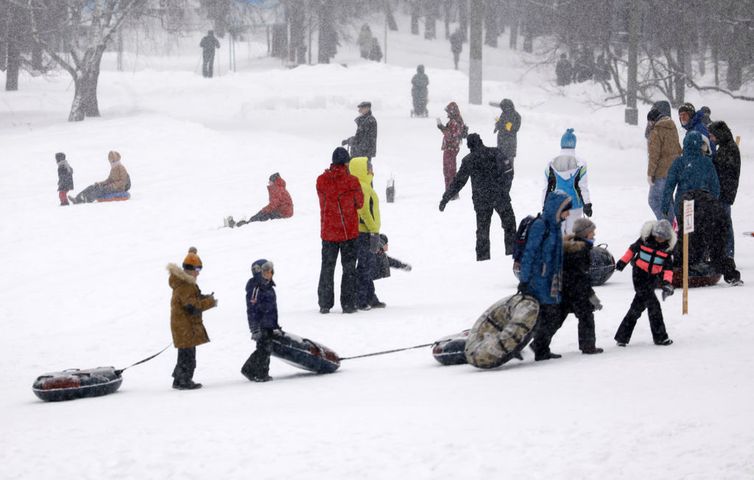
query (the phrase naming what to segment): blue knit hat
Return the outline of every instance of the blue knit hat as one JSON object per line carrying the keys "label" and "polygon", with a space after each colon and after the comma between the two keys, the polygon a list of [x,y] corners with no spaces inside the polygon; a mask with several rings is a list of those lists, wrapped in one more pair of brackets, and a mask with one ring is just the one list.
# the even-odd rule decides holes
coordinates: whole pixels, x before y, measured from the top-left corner
{"label": "blue knit hat", "polygon": [[577,139],[573,132],[575,130],[572,128],[568,128],[561,138],[561,148],[566,149],[576,149],[576,143]]}

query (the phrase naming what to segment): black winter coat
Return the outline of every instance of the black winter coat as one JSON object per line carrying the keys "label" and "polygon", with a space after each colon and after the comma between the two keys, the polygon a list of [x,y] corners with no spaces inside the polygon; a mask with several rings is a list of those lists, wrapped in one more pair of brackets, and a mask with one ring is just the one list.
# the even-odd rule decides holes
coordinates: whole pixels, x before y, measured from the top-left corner
{"label": "black winter coat", "polygon": [[588,241],[582,238],[572,235],[568,235],[564,239],[563,281],[562,296],[562,302],[572,305],[578,304],[587,309],[594,310],[588,299],[595,293],[591,285],[591,281],[589,272],[591,265],[591,256],[592,244]]}
{"label": "black winter coat", "polygon": [[377,122],[371,112],[356,118],[357,130],[355,135],[348,140],[351,147],[351,157],[360,157],[362,156],[372,158],[376,156]]}
{"label": "black winter coat", "polygon": [[[508,99],[504,99],[501,105],[502,111],[500,116],[495,125],[495,132],[497,132],[497,146],[507,157],[513,159],[517,153],[517,134],[521,125],[521,115],[516,111],[512,101]],[[510,123],[510,129],[506,126]]]}
{"label": "black winter coat", "polygon": [[58,165],[58,191],[70,191],[74,189],[73,176],[73,169],[65,161],[61,161]]}
{"label": "black winter coat", "polygon": [[511,160],[498,149],[484,146],[478,135],[470,134],[467,140],[467,144],[471,152],[462,159],[459,170],[443,196],[443,200],[446,204],[450,199],[459,193],[470,177],[472,190],[472,199],[475,209],[487,209],[499,204],[503,200],[510,200],[508,194],[512,179],[513,169]]}
{"label": "black winter coat", "polygon": [[709,131],[718,139],[717,148],[717,154],[713,161],[720,183],[720,201],[731,206],[734,203],[737,193],[739,182],[741,163],[739,147],[735,142],[732,134],[726,123],[722,121],[717,121],[710,124]]}
{"label": "black winter coat", "polygon": [[258,274],[253,277],[247,282],[246,291],[247,318],[250,331],[258,329],[279,329],[276,296],[274,288],[275,284],[273,280],[267,281]]}

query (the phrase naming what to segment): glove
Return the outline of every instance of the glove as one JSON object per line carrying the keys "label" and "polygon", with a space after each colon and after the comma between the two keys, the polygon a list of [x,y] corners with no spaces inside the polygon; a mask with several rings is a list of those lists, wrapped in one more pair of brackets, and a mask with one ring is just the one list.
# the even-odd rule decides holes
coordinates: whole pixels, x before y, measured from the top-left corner
{"label": "glove", "polygon": [[409,272],[412,271],[412,266],[408,264],[406,264],[402,269]]}
{"label": "glove", "polygon": [[439,205],[439,209],[442,213],[443,212],[447,204],[447,201],[443,200],[442,199]]}
{"label": "glove", "polygon": [[620,260],[616,263],[616,267],[615,268],[619,271],[624,271],[622,270],[626,267],[627,263],[621,260]]}
{"label": "glove", "polygon": [[588,203],[583,206],[583,211],[587,217],[591,217],[593,213],[592,207],[592,203]]}
{"label": "glove", "polygon": [[262,336],[262,332],[260,328],[256,328],[251,330],[251,336],[252,340],[256,341],[260,340]]}
{"label": "glove", "polygon": [[664,302],[666,298],[673,295],[674,291],[674,287],[670,284],[668,283],[664,283],[661,288],[662,290],[662,299]]}
{"label": "glove", "polygon": [[529,293],[529,288],[528,284],[524,282],[520,282],[517,288],[517,292],[523,295],[528,295]]}
{"label": "glove", "polygon": [[341,146],[345,146],[349,143],[349,139],[345,139],[341,142]]}
{"label": "glove", "polygon": [[647,176],[647,179],[649,186],[653,186],[654,184],[654,177],[652,176]]}
{"label": "glove", "polygon": [[599,311],[603,308],[603,304],[602,306],[600,299],[595,295],[597,294],[592,294],[589,298],[589,302],[591,303],[595,310]]}

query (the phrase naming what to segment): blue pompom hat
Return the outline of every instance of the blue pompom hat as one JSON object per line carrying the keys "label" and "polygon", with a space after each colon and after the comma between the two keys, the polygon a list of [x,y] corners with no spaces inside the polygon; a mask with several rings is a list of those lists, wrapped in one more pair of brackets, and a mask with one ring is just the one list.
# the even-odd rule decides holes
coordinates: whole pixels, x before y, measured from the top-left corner
{"label": "blue pompom hat", "polygon": [[577,139],[573,132],[574,132],[574,128],[568,128],[561,138],[561,148],[566,149],[576,149],[576,143]]}

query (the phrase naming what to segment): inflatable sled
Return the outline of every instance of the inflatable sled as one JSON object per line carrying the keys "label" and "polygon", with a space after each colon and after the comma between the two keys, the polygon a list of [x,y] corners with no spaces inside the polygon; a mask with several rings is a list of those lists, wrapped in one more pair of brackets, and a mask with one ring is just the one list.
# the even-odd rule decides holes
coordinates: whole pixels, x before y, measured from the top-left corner
{"label": "inflatable sled", "polygon": [[592,286],[598,286],[602,285],[611,277],[615,270],[615,262],[614,258],[607,249],[607,244],[601,244],[593,247],[590,252],[591,263],[589,273]]}
{"label": "inflatable sled", "polygon": [[333,373],[340,367],[340,358],[334,351],[323,345],[290,333],[284,332],[280,330],[273,331],[272,346],[272,355],[296,367],[316,373]]}
{"label": "inflatable sled", "polygon": [[500,300],[487,309],[477,320],[469,333],[465,348],[466,361],[476,367],[486,369],[498,367],[516,356],[523,349],[530,339],[537,321],[539,310],[539,304],[535,298],[527,295],[516,294]]}
{"label": "inflatable sled", "polygon": [[105,202],[120,201],[124,201],[130,199],[130,193],[126,191],[120,192],[110,193],[104,194],[96,199],[97,202]]}
{"label": "inflatable sled", "polygon": [[470,330],[465,330],[459,333],[445,337],[435,342],[432,347],[432,353],[435,359],[443,365],[453,365],[466,364],[465,347]]}
{"label": "inflatable sled", "polygon": [[[699,264],[689,267],[688,284],[689,288],[693,288],[711,286],[717,284],[720,280],[722,275],[718,273],[708,264]],[[672,285],[676,288],[682,288],[683,277],[682,276],[682,270],[679,268],[673,270],[673,278]]]}
{"label": "inflatable sled", "polygon": [[70,369],[59,372],[50,373],[39,376],[33,384],[32,388],[35,395],[42,400],[51,402],[106,395],[117,391],[122,382],[121,370],[117,370],[112,367],[100,367],[86,370]]}

